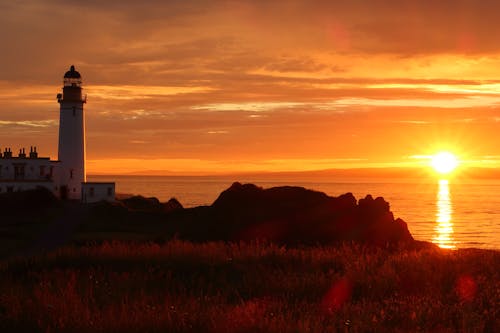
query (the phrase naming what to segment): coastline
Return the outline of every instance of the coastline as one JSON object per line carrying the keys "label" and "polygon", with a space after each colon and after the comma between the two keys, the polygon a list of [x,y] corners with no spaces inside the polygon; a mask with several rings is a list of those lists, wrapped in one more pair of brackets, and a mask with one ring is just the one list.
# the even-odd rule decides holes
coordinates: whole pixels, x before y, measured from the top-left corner
{"label": "coastline", "polygon": [[[335,196],[350,192],[357,198],[362,198],[371,193],[384,197],[389,202],[394,215],[406,221],[412,234],[417,239],[432,241],[436,236],[437,230],[448,230],[443,227],[438,229],[437,218],[441,211],[446,213],[445,201],[441,201],[441,206],[438,206],[439,183],[435,177],[424,180],[411,178],[396,179],[376,178],[357,179],[340,177],[290,178],[289,177],[249,178],[202,176],[196,177],[184,176],[180,177],[176,176],[126,176],[116,178],[118,191],[136,195],[140,194],[147,197],[156,197],[164,203],[174,196],[187,208],[203,205],[211,205],[222,191],[231,185],[235,180],[253,183],[266,188],[275,186],[294,185],[316,190]],[[448,206],[451,210],[451,221],[453,228],[450,241],[458,248],[475,247],[500,249],[499,238],[494,236],[500,234],[500,212],[496,209],[500,204],[499,198],[495,195],[500,189],[500,181],[493,182],[489,180],[459,181],[455,179],[449,181],[448,189],[449,197]]]}

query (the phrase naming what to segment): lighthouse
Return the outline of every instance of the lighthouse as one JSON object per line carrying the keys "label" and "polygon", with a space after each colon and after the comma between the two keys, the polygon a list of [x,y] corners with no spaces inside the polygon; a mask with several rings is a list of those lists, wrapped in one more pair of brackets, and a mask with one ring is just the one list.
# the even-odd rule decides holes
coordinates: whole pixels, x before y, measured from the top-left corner
{"label": "lighthouse", "polygon": [[86,182],[85,159],[86,159],[85,138],[85,124],[84,105],[86,102],[86,98],[82,93],[82,79],[80,74],[73,65],[65,74],[63,81],[63,93],[56,96],[60,107],[59,139],[58,148],[58,160],[61,162],[59,176],[59,190],[61,198],[78,199],[82,199],[82,183]]}
{"label": "lighthouse", "polygon": [[0,151],[0,194],[6,192],[14,192],[45,188],[50,191],[56,196],[64,200],[78,200],[84,203],[93,203],[101,201],[115,201],[115,182],[86,182],[86,157],[85,122],[84,105],[87,99],[82,93],[82,79],[80,73],[76,71],[73,65],[64,75],[62,93],[57,94],[57,99],[60,106],[59,140],[58,149],[58,160],[52,160],[48,157],[39,157],[36,146],[31,146],[28,155],[24,146],[19,149],[19,153],[16,157],[9,146]]}

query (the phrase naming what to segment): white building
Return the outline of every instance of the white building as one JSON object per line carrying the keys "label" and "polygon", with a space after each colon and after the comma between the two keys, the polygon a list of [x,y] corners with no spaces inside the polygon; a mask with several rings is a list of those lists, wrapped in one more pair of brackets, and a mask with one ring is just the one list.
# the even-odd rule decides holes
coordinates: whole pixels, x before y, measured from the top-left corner
{"label": "white building", "polygon": [[35,147],[30,147],[29,155],[25,153],[25,148],[20,149],[18,156],[13,156],[11,148],[5,148],[3,154],[0,149],[0,193],[5,192],[21,191],[40,187],[44,187],[48,189],[61,199],[68,199],[81,200],[88,203],[104,200],[111,201],[115,199],[115,183],[87,183],[85,165],[86,156],[85,137],[85,119],[83,106],[86,102],[86,97],[82,93],[82,81],[80,73],[75,70],[74,66],[71,66],[69,71],[65,73],[63,83],[63,93],[56,96],[60,106],[58,160],[54,161],[47,157],[39,157]]}

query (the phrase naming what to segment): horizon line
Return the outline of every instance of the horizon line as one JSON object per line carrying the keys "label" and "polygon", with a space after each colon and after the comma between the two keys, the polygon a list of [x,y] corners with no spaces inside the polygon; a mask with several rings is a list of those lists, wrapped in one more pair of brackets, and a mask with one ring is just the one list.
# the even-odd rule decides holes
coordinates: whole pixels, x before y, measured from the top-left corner
{"label": "horizon line", "polygon": [[[87,177],[100,176],[152,176],[193,177],[254,176],[292,175],[315,175],[319,176],[323,173],[329,173],[338,172],[343,173],[344,177],[348,173],[353,173],[362,177],[390,176],[390,173],[397,173],[392,176],[406,178],[437,177],[430,169],[414,166],[393,166],[389,167],[375,166],[373,167],[333,168],[308,170],[282,170],[278,171],[274,170],[268,170],[219,172],[207,171],[182,172],[166,170],[150,170],[112,173],[104,172],[93,172],[88,174]],[[480,166],[482,167],[473,166],[475,167],[469,167],[465,170],[459,170],[453,178],[463,176],[473,178],[480,178],[499,177],[500,169],[499,167]],[[409,170],[416,171],[415,173],[407,174]],[[362,174],[362,172],[368,172],[371,174]]]}

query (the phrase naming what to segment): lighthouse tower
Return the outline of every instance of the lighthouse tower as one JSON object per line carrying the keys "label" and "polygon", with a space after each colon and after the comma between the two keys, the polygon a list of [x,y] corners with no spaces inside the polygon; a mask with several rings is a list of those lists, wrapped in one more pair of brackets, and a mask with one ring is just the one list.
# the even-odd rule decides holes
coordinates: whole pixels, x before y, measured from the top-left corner
{"label": "lighthouse tower", "polygon": [[56,96],[60,106],[59,140],[58,151],[58,159],[61,163],[60,174],[60,197],[64,199],[82,199],[82,183],[86,181],[85,161],[86,157],[85,142],[85,123],[84,110],[83,106],[86,102],[86,98],[82,94],[82,79],[80,73],[76,71],[74,66],[71,66],[69,70],[65,73],[63,81],[63,93]]}

